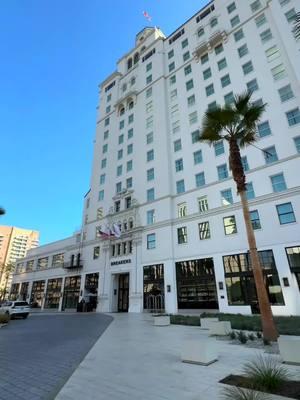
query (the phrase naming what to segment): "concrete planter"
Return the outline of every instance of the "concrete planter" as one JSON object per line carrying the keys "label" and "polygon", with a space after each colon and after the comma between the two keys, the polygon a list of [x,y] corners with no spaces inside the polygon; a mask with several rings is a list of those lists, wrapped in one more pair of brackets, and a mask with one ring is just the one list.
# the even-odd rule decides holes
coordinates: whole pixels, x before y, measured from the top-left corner
{"label": "concrete planter", "polygon": [[198,339],[186,340],[183,344],[181,356],[182,362],[202,365],[206,366],[218,360],[217,349],[217,344],[216,339],[208,338],[210,339],[200,340]]}
{"label": "concrete planter", "polygon": [[224,336],[229,334],[231,331],[232,330],[230,321],[221,321],[212,323],[211,324],[209,331],[209,334],[214,335]]}
{"label": "concrete planter", "polygon": [[200,316],[200,328],[203,329],[210,329],[210,328],[212,324],[212,323],[219,322],[219,319],[214,317],[210,318],[201,318]]}
{"label": "concrete planter", "polygon": [[166,326],[170,325],[170,316],[154,316],[154,325],[157,326]]}
{"label": "concrete planter", "polygon": [[300,365],[300,337],[292,336],[280,336],[278,339],[278,343],[280,355],[282,356],[283,362],[292,364],[296,364]]}

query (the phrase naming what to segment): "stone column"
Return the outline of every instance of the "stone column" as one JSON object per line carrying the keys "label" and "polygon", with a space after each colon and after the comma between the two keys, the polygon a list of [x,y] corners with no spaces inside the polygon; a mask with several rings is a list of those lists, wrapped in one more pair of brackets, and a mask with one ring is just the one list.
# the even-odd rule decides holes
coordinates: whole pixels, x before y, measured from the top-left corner
{"label": "stone column", "polygon": [[133,247],[134,251],[132,257],[132,259],[134,266],[131,270],[130,276],[129,297],[129,312],[143,312],[143,279],[142,256],[142,237],[140,236],[133,239]]}
{"label": "stone column", "polygon": [[103,258],[104,260],[102,269],[100,270],[99,277],[99,289],[98,287],[99,292],[98,297],[97,312],[109,312],[110,310],[110,304],[109,306],[110,301],[109,297],[110,283],[110,275],[109,266],[110,254],[109,256],[110,246],[109,241],[107,241],[103,246],[103,253],[104,257]]}

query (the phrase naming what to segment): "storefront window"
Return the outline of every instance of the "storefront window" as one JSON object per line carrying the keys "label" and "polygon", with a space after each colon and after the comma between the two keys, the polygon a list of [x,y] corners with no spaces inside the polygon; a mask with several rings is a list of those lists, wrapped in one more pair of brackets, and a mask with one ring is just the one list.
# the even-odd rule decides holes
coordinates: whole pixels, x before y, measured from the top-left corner
{"label": "storefront window", "polygon": [[164,310],[164,264],[158,264],[156,265],[150,265],[144,267],[144,309],[156,311],[155,310]]}
{"label": "storefront window", "polygon": [[35,308],[39,308],[42,306],[42,302],[45,286],[45,281],[43,280],[39,280],[41,281],[34,281],[33,284],[32,288],[30,301],[31,305],[31,307]]}
{"label": "storefront window", "polygon": [[58,278],[56,279],[49,279],[47,285],[47,289],[45,303],[44,307],[47,308],[58,308],[61,295],[62,279],[63,278]]}
{"label": "storefront window", "polygon": [[299,289],[300,291],[300,246],[294,246],[296,247],[292,247],[286,248],[286,250],[287,256],[291,272],[294,273],[298,284]]}

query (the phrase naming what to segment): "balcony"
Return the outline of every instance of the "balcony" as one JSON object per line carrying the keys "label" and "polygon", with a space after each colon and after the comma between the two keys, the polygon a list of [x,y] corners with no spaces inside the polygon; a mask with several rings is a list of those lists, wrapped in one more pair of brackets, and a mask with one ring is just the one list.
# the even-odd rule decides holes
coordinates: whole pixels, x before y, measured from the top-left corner
{"label": "balcony", "polygon": [[64,262],[62,265],[63,268],[67,270],[79,269],[83,268],[83,260],[79,260],[79,263],[78,260],[74,260],[72,263],[72,261]]}
{"label": "balcony", "polygon": [[197,62],[198,61],[200,60],[201,56],[207,52],[211,52],[216,45],[223,42],[226,42],[228,36],[226,31],[224,30],[217,30],[207,39],[201,42],[196,48],[193,53],[194,56]]}

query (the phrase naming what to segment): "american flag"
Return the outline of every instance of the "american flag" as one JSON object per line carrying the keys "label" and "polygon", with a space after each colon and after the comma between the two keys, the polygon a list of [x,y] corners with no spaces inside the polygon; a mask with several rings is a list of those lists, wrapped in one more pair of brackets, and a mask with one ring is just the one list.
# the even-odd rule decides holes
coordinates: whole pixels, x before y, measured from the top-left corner
{"label": "american flag", "polygon": [[152,18],[148,13],[147,11],[143,11],[143,15],[147,20],[151,22]]}

